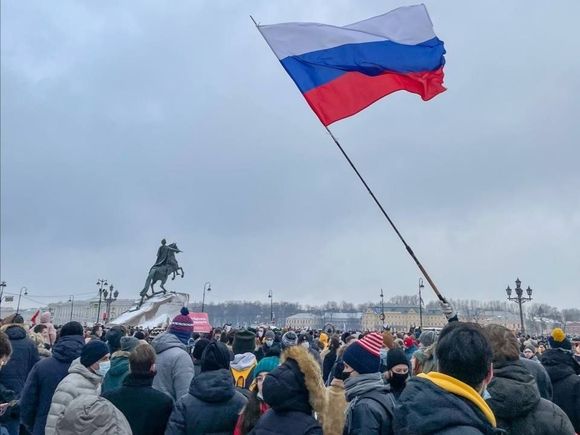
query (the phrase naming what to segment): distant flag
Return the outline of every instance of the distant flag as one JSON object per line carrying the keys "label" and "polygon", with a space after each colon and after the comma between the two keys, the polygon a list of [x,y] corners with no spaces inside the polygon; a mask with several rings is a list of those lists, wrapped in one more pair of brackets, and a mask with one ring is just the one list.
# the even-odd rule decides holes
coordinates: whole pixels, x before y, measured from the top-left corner
{"label": "distant flag", "polygon": [[36,325],[36,321],[40,313],[40,309],[37,309],[37,310],[33,315],[30,320],[32,325]]}
{"label": "distant flag", "polygon": [[429,100],[445,90],[443,86],[444,46],[434,33],[433,26],[425,6],[423,4],[399,8],[382,15],[342,27],[316,23],[286,23],[271,25],[258,25],[259,30],[324,126],[355,114],[385,96],[395,91],[404,90],[420,95],[423,100]]}

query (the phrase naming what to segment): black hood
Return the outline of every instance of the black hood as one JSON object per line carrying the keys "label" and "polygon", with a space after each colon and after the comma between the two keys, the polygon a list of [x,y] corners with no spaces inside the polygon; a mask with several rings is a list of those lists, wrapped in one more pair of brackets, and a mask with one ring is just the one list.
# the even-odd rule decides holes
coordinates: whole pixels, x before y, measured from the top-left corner
{"label": "black hood", "polygon": [[81,351],[84,345],[84,339],[82,336],[74,335],[62,337],[57,341],[52,349],[52,356],[59,361],[66,363],[70,363],[77,358],[80,357]]}
{"label": "black hood", "polygon": [[4,331],[7,335],[11,341],[17,340],[21,340],[27,338],[27,332],[22,326],[14,324],[9,326],[4,330]]}
{"label": "black hood", "polygon": [[546,369],[553,383],[568,376],[580,374],[580,365],[575,360],[571,353],[558,349],[549,349],[542,355],[541,362]]}
{"label": "black hood", "polygon": [[193,378],[190,385],[189,394],[205,402],[223,402],[227,401],[233,397],[235,393],[233,378],[229,370],[223,369],[215,370],[203,372]]}
{"label": "black hood", "polygon": [[413,377],[409,380],[399,399],[399,404],[395,412],[395,433],[409,435],[421,435],[438,433],[458,427],[474,427],[483,434],[492,434],[496,433],[495,429],[491,426],[481,411],[465,399],[443,390],[430,381],[422,378]]}
{"label": "black hood", "polygon": [[305,384],[305,376],[301,371],[297,362],[292,359],[288,359],[284,364],[280,365],[267,375],[263,384],[263,393],[264,401],[276,411],[297,411],[310,414],[312,409],[309,403],[309,393]]}
{"label": "black hood", "polygon": [[494,364],[494,377],[486,389],[492,397],[486,401],[492,409],[496,417],[505,420],[510,420],[527,415],[530,412],[535,408],[540,400],[540,394],[535,379],[519,360]]}

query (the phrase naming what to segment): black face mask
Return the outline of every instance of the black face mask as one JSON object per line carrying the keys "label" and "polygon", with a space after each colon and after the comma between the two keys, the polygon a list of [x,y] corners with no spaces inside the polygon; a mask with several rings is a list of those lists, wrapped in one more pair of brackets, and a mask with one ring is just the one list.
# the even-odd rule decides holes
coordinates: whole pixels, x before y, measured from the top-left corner
{"label": "black face mask", "polygon": [[400,390],[404,388],[406,381],[408,377],[408,374],[404,374],[392,373],[392,375],[390,379],[389,378],[389,383],[394,390]]}

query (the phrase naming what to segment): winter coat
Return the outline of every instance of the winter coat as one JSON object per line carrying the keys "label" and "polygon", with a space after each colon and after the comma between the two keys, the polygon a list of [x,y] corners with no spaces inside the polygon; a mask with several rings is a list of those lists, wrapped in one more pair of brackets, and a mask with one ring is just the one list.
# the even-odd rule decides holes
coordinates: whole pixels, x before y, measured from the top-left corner
{"label": "winter coat", "polygon": [[116,351],[112,356],[110,362],[110,367],[105,376],[101,388],[102,393],[104,393],[121,387],[123,381],[129,372],[129,352],[121,351]]}
{"label": "winter coat", "polygon": [[[389,392],[389,387],[383,384],[379,386],[374,386],[364,389],[359,393],[347,389],[346,393],[349,403],[343,435],[361,435],[365,434],[388,435],[393,434],[393,416],[395,404],[395,400],[393,394]],[[347,386],[351,383],[354,388],[358,387],[356,383],[359,377],[358,376],[344,381]],[[377,371],[376,376],[376,383],[380,383],[383,379]],[[374,375],[363,375],[367,377]]]}
{"label": "winter coat", "polygon": [[218,370],[202,372],[199,376],[193,378],[189,388],[189,393],[179,399],[175,405],[167,426],[166,435],[195,435],[200,434],[231,435],[234,431],[238,416],[247,402],[245,397],[235,390],[233,380],[228,370],[222,369]]}
{"label": "winter coat", "polygon": [[[471,397],[471,400],[452,393],[434,383],[430,378],[435,376],[446,377],[443,374],[432,372],[427,375],[421,374],[408,380],[395,408],[395,418],[394,433],[402,435],[479,435],[484,434],[488,435],[502,433],[494,427],[474,400],[483,401],[483,399],[475,399],[477,392],[467,385],[455,380],[460,389]],[[453,378],[447,377],[453,382]]]}
{"label": "winter coat", "polygon": [[[38,348],[28,336],[26,330],[19,324],[9,324],[2,326],[1,330],[5,332],[9,339],[12,347],[12,353],[7,363],[0,372],[0,384],[7,390],[11,390],[14,394],[15,399],[19,399],[27,378],[33,367],[39,360]],[[20,418],[20,406],[13,406],[8,409],[4,415],[0,418],[0,422],[12,422]]]}
{"label": "winter coat", "polygon": [[534,378],[519,360],[494,364],[494,375],[487,389],[491,397],[487,401],[496,416],[498,427],[505,429],[508,434],[549,435],[574,435],[575,431],[567,416],[558,406],[551,402],[541,398]]}
{"label": "winter coat", "polygon": [[333,349],[325,354],[323,361],[323,381],[327,381],[337,359],[337,354],[336,349]]}
{"label": "winter coat", "polygon": [[248,390],[253,381],[254,377],[253,371],[257,364],[256,356],[251,352],[247,352],[242,354],[236,354],[230,364],[230,370],[236,387]]}
{"label": "winter coat", "polygon": [[100,385],[102,381],[102,377],[80,363],[80,357],[72,362],[68,372],[69,374],[59,383],[53,396],[49,412],[45,431],[46,435],[54,435],[57,423],[63,415],[68,405],[77,397],[83,395],[89,395],[98,396],[100,393]]}
{"label": "winter coat", "polygon": [[47,331],[49,336],[49,343],[52,347],[56,342],[57,336],[57,332],[52,322],[51,321],[51,316],[50,312],[45,312],[40,315],[40,324],[44,325],[47,327]]}
{"label": "winter coat", "polygon": [[553,390],[552,383],[548,374],[546,370],[540,362],[533,361],[522,357],[520,357],[520,360],[526,368],[532,375],[535,379],[540,393],[540,396],[545,399],[551,401],[553,396]]}
{"label": "winter coat", "polygon": [[54,392],[60,382],[67,374],[72,361],[80,356],[84,341],[83,336],[66,336],[61,338],[55,343],[51,357],[39,361],[33,368],[28,377],[23,390],[20,404],[21,408],[21,423],[34,435],[44,435],[46,422]]}
{"label": "winter coat", "polygon": [[553,390],[553,402],[561,408],[566,413],[573,425],[577,433],[580,433],[580,375],[580,366],[574,359],[571,353],[558,349],[548,349],[542,356],[541,361],[549,375],[552,382]]}
{"label": "winter coat", "polygon": [[157,373],[153,381],[153,388],[168,394],[175,401],[188,393],[191,381],[194,376],[194,369],[193,362],[189,354],[185,345],[173,334],[166,332],[157,336],[151,343],[155,350],[157,355],[156,362]]}
{"label": "winter coat", "polygon": [[165,431],[169,417],[172,411],[173,403],[172,399],[166,394],[152,388],[154,374],[142,375],[130,374],[124,378],[122,386],[120,388],[104,393],[103,397],[107,399],[112,403],[122,412],[128,421],[134,434],[137,435],[163,435]]}
{"label": "winter coat", "polygon": [[101,397],[90,395],[83,395],[72,400],[57,424],[56,429],[56,435],[132,435],[133,433],[128,422],[124,416],[112,403]]}
{"label": "winter coat", "polygon": [[320,367],[312,355],[303,346],[293,346],[284,351],[282,357],[283,363],[267,375],[264,381],[262,390],[264,399],[271,408],[260,419],[252,431],[251,435],[268,435],[272,434],[289,435],[322,435],[322,428],[318,422],[313,416],[313,411],[324,412],[326,408],[326,391],[323,384]]}

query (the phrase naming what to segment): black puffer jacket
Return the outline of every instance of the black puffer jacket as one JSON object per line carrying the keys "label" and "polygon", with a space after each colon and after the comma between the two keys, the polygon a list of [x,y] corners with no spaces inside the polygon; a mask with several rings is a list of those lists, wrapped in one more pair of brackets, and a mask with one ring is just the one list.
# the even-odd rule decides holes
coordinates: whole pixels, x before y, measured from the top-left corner
{"label": "black puffer jacket", "polygon": [[547,435],[574,435],[575,431],[567,416],[558,406],[551,402],[541,398],[534,378],[524,366],[522,362],[515,361],[494,364],[494,376],[487,389],[492,398],[486,400],[492,409],[497,420],[498,427],[506,429],[508,434]]}
{"label": "black puffer jacket", "polygon": [[401,435],[425,435],[429,434],[446,435],[489,435],[503,432],[492,427],[480,410],[466,400],[442,389],[424,378],[414,377],[409,380],[395,408],[395,422],[394,433]]}
{"label": "black puffer jacket", "polygon": [[541,397],[550,401],[552,401],[553,395],[553,390],[551,381],[549,376],[546,370],[539,360],[535,361],[521,357],[519,359],[530,373],[535,378]]}
{"label": "black puffer jacket", "polygon": [[580,366],[575,360],[571,353],[558,349],[548,349],[542,356],[541,361],[548,373],[552,382],[553,390],[553,402],[559,406],[566,413],[573,425],[577,433],[580,433],[580,375]]}
{"label": "black puffer jacket", "polygon": [[265,402],[271,407],[260,419],[251,433],[253,435],[322,435],[322,428],[312,414],[312,408],[309,402],[309,392],[305,384],[305,376],[301,371],[297,362],[293,359],[289,359],[268,374],[263,384],[263,394]]}
{"label": "black puffer jacket", "polygon": [[247,401],[243,395],[235,390],[232,377],[228,370],[222,369],[218,370],[203,372],[192,379],[188,393],[176,402],[166,430],[166,435],[211,435],[231,435],[234,430],[239,414]]}
{"label": "black puffer jacket", "polygon": [[[11,390],[14,394],[16,399],[20,398],[21,393],[23,389],[28,375],[34,366],[39,360],[39,356],[37,347],[28,336],[26,331],[19,323],[2,326],[2,330],[8,335],[12,348],[12,353],[8,363],[4,366],[0,372],[0,384],[7,390]],[[13,406],[0,419],[0,421],[8,422],[15,419],[19,419],[20,411],[18,406]]]}

